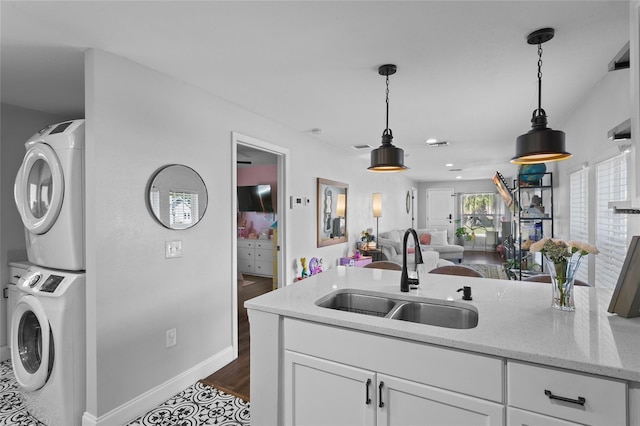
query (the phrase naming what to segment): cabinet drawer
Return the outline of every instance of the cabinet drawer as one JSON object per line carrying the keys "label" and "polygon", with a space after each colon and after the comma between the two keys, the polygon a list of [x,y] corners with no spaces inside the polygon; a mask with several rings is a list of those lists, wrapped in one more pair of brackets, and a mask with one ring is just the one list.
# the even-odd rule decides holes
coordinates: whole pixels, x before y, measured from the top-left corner
{"label": "cabinet drawer", "polygon": [[272,276],[273,272],[273,265],[272,261],[266,262],[256,261],[254,265],[254,272],[257,274],[261,275]]}
{"label": "cabinet drawer", "polygon": [[253,273],[255,272],[254,263],[253,261],[243,260],[239,259],[238,262],[238,270],[243,273]]}
{"label": "cabinet drawer", "polygon": [[239,262],[243,260],[249,260],[253,261],[255,257],[255,249],[238,248],[238,262]]}
{"label": "cabinet drawer", "polygon": [[[621,381],[548,367],[544,367],[509,361],[507,367],[507,376],[508,402],[509,406],[520,408],[583,424],[594,425],[625,425],[627,418],[627,384]],[[576,401],[584,397],[584,405],[574,402],[567,402],[553,397],[567,398]]]}
{"label": "cabinet drawer", "polygon": [[258,249],[267,249],[271,251],[273,251],[273,244],[272,240],[267,240],[263,241],[256,241],[255,244],[255,248]]}
{"label": "cabinet drawer", "polygon": [[272,249],[266,250],[268,249],[260,249],[256,248],[255,251],[255,260],[258,261],[272,261],[273,259],[273,251]]}
{"label": "cabinet drawer", "polygon": [[246,240],[238,239],[237,241],[237,245],[238,249],[243,248],[254,248],[255,246],[255,242],[251,240]]}
{"label": "cabinet drawer", "polygon": [[9,283],[16,284],[17,284],[19,279],[28,271],[28,265],[23,265],[9,264]]}

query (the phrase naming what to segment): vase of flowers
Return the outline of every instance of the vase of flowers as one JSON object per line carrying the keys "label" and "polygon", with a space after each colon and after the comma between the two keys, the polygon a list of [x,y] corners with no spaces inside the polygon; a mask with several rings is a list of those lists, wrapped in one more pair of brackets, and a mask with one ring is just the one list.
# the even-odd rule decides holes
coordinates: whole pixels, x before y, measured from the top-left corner
{"label": "vase of flowers", "polygon": [[552,307],[564,311],[575,311],[575,306],[573,292],[574,287],[575,275],[580,265],[581,259],[590,253],[597,255],[598,251],[596,247],[585,243],[574,241],[566,241],[558,239],[544,238],[530,245],[530,252],[542,252],[551,278],[552,286]]}

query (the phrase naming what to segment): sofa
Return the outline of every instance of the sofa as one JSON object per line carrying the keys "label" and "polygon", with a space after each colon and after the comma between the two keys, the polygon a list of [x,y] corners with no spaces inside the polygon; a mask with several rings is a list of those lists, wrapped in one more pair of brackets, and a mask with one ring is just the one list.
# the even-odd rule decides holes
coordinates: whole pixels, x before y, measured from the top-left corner
{"label": "sofa", "polygon": [[[423,253],[427,251],[436,251],[439,255],[439,259],[444,260],[461,262],[464,252],[464,246],[449,244],[446,230],[430,229],[415,229],[420,241],[420,246]],[[386,260],[402,263],[402,247],[405,230],[392,230],[378,234],[378,244],[381,248]],[[410,263],[414,263],[414,245],[413,238],[409,237],[407,243],[409,255],[406,260]]]}

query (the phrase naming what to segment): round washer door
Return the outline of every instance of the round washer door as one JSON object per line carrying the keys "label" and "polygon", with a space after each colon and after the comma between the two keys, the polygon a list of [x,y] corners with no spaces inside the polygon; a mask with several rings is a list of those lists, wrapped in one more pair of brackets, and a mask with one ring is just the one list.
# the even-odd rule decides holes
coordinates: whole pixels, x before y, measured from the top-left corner
{"label": "round washer door", "polygon": [[48,144],[38,143],[28,150],[17,175],[14,187],[14,198],[25,228],[33,234],[42,234],[48,231],[56,221],[62,205],[64,193],[64,179],[62,167],[57,156],[54,151]]}
{"label": "round washer door", "polygon": [[18,383],[25,391],[35,391],[45,385],[51,373],[54,357],[54,343],[50,325],[41,303],[35,296],[25,295],[19,299],[12,316],[11,339],[11,357],[13,369]]}

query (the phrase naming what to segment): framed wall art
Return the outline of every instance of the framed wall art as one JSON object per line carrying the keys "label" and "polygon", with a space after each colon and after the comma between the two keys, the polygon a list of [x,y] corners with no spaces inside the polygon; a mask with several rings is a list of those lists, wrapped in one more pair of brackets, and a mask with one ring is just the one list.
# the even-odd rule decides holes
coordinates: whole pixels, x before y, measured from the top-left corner
{"label": "framed wall art", "polygon": [[640,236],[633,236],[614,291],[608,310],[608,312],[617,314],[622,317],[629,318],[640,316]]}
{"label": "framed wall art", "polygon": [[317,178],[317,247],[321,247],[348,242],[347,223],[347,211],[348,185],[343,183],[321,178]]}

